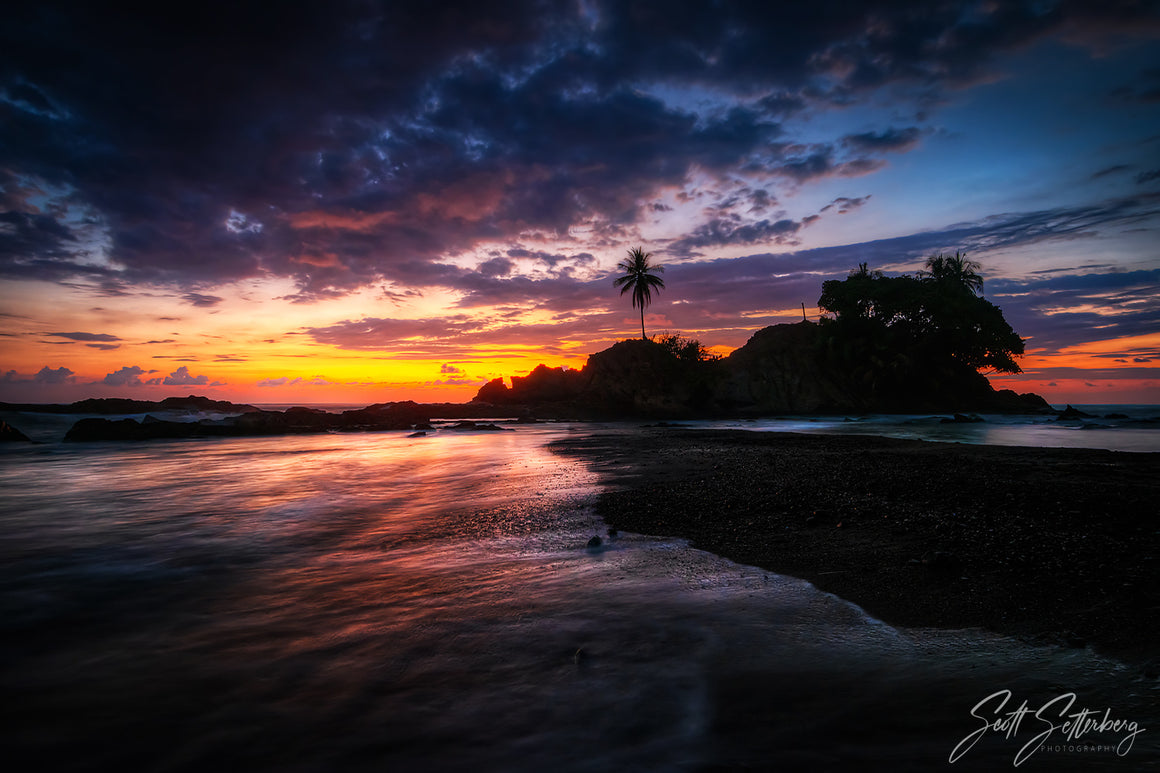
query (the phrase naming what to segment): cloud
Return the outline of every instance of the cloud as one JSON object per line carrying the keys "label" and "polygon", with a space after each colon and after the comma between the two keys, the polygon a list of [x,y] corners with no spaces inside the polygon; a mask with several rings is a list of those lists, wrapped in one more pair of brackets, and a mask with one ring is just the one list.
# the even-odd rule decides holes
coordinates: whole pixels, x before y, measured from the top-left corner
{"label": "cloud", "polygon": [[1127,272],[1083,273],[1054,274],[1022,280],[996,279],[988,282],[988,294],[1001,304],[1008,320],[1022,335],[1031,336],[1035,347],[1054,352],[1092,339],[1094,330],[1101,340],[1150,334],[1160,330],[1160,269]]}
{"label": "cloud", "polygon": [[[510,3],[287,4],[274,24],[261,3],[232,6],[227,24],[211,6],[188,8],[179,26],[159,7],[124,13],[77,3],[66,14],[31,6],[0,33],[8,67],[0,82],[0,189],[0,275],[54,281],[76,281],[121,295],[148,284],[174,286],[195,307],[219,302],[203,290],[254,276],[287,279],[301,302],[340,296],[362,287],[424,273],[482,244],[506,243],[532,231],[566,239],[578,229],[627,229],[642,219],[659,196],[699,175],[723,179],[739,174],[795,183],[868,174],[882,167],[881,153],[910,151],[919,140],[919,127],[902,126],[800,142],[787,139],[786,120],[850,106],[893,88],[932,103],[952,90],[994,76],[1007,53],[1054,34],[1093,48],[1115,33],[1138,38],[1156,33],[1147,4],[1001,3],[984,5],[820,2],[794,5],[704,1],[630,3],[514,0]],[[716,96],[706,108],[687,96],[698,89]],[[116,98],[94,84],[117,83]],[[482,274],[504,270],[494,262]]]}
{"label": "cloud", "polygon": [[507,276],[513,271],[515,264],[510,260],[502,258],[493,258],[479,265],[477,269],[483,276],[494,277]]}
{"label": "cloud", "polygon": [[209,377],[205,375],[201,375],[195,376],[190,373],[187,366],[180,366],[179,368],[164,378],[162,384],[170,386],[203,386],[209,384]]}
{"label": "cloud", "polygon": [[48,384],[62,384],[75,382],[75,373],[71,370],[63,366],[52,370],[45,365],[32,379],[35,383]]}
{"label": "cloud", "polygon": [[293,378],[287,377],[278,377],[259,381],[256,385],[259,387],[278,387],[298,384],[302,382],[302,378],[300,377]]}
{"label": "cloud", "polygon": [[835,199],[825,206],[820,209],[821,213],[836,209],[837,214],[846,214],[863,206],[872,196],[869,194],[860,198],[840,197]]}
{"label": "cloud", "polygon": [[802,227],[802,223],[788,219],[772,221],[766,219],[750,223],[743,223],[735,220],[718,218],[696,228],[690,235],[670,243],[668,249],[676,255],[688,255],[698,248],[736,244],[745,245],[758,243],[767,244],[779,244],[792,243],[793,238]]}
{"label": "cloud", "polygon": [[45,334],[49,336],[64,338],[74,341],[85,342],[113,342],[123,340],[118,337],[108,334],[98,334],[83,332],[53,332]]}
{"label": "cloud", "polygon": [[104,377],[100,383],[111,386],[124,386],[135,387],[144,385],[139,376],[146,374],[148,372],[137,366],[125,366],[109,374]]}
{"label": "cloud", "polygon": [[64,366],[54,369],[45,366],[35,374],[30,376],[23,376],[13,369],[8,370],[0,379],[0,383],[15,384],[27,384],[31,383],[49,385],[69,384],[76,383],[76,374],[70,369]]}
{"label": "cloud", "polygon": [[918,143],[923,131],[918,127],[908,127],[902,129],[892,128],[877,132],[867,132],[847,135],[842,138],[842,143],[860,152],[903,152],[911,149]]}
{"label": "cloud", "polygon": [[217,296],[201,294],[194,292],[189,292],[182,296],[185,301],[196,307],[203,308],[207,308],[215,306],[222,302],[223,298]]}
{"label": "cloud", "polygon": [[440,374],[463,374],[464,371],[456,367],[449,364],[443,364],[440,369]]}
{"label": "cloud", "polygon": [[1155,169],[1138,173],[1135,179],[1138,184],[1145,184],[1160,179],[1160,169]]}

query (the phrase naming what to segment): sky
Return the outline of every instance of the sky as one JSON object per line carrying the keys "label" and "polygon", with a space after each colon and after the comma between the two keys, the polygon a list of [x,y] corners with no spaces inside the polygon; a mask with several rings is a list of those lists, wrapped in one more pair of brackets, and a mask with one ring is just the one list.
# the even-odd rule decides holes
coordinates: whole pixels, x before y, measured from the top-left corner
{"label": "sky", "polygon": [[600,0],[472,2],[330,2],[322,3],[70,4],[45,1],[8,7],[0,31],[0,400],[26,403],[193,394],[265,404],[465,401],[493,377],[525,374],[540,363],[580,368],[589,355],[639,333],[639,314],[612,284],[616,264],[639,245],[665,267],[665,286],[646,311],[648,333],[680,332],[726,355],[764,326],[817,317],[822,281],[843,278],[863,261],[888,274],[913,273],[932,254],[961,251],[982,264],[985,293],[1027,343],[1022,374],[991,381],[1059,403],[1160,403],[1160,3],[1125,0],[1004,2],[604,2]]}

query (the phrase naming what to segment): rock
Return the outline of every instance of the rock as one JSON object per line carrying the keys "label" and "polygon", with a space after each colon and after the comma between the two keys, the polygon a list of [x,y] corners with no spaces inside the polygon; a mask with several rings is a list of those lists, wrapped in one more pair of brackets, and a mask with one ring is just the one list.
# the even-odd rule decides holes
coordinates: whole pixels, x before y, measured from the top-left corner
{"label": "rock", "polygon": [[427,436],[427,432],[423,431],[417,431],[413,433],[406,436],[408,438],[419,438]]}
{"label": "rock", "polygon": [[114,440],[134,440],[145,439],[141,424],[134,420],[128,418],[116,421],[102,418],[86,418],[78,421],[71,427],[64,438],[66,442],[94,442]]}
{"label": "rock", "polygon": [[614,539],[618,538],[619,534],[618,530],[615,528],[609,528],[607,533],[610,539]]}
{"label": "rock", "polygon": [[446,429],[454,431],[485,431],[489,432],[500,431],[514,431],[509,428],[505,428],[491,423],[481,424],[471,421],[460,421]]}
{"label": "rock", "polygon": [[319,409],[304,407],[291,407],[283,413],[287,426],[292,427],[326,428],[336,426],[340,417]]}
{"label": "rock", "polygon": [[3,421],[0,421],[0,442],[32,442],[30,439],[17,429]]}
{"label": "rock", "polygon": [[410,401],[376,404],[362,409],[343,412],[335,423],[345,429],[378,430],[395,430],[410,429],[420,424],[430,424],[429,407]]}
{"label": "rock", "polygon": [[472,401],[493,404],[504,404],[510,402],[510,397],[511,391],[504,383],[503,377],[497,377],[489,382],[479,389]]}
{"label": "rock", "polygon": [[1057,419],[1061,421],[1068,420],[1086,418],[1095,418],[1094,416],[1085,412],[1079,410],[1068,404],[1064,410],[1058,414]]}
{"label": "rock", "polygon": [[601,547],[603,543],[602,539],[598,536],[593,536],[587,543],[587,548],[591,549]]}
{"label": "rock", "polygon": [[966,415],[957,413],[951,418],[942,418],[939,422],[943,424],[981,423],[985,421],[983,418],[977,415]]}
{"label": "rock", "polygon": [[1127,414],[1119,413],[1111,413],[1104,415],[1103,419],[1121,420],[1125,420],[1130,418]]}

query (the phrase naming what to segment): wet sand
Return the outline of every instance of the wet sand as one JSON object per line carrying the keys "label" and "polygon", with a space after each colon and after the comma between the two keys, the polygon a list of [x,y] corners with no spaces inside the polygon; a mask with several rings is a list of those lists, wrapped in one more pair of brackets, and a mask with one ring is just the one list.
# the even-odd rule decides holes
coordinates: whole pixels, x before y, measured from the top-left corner
{"label": "wet sand", "polygon": [[1160,665],[1153,632],[1160,601],[1157,567],[1160,500],[1160,455],[1093,450],[981,446],[865,437],[650,428],[637,433],[592,434],[555,444],[556,451],[581,455],[615,485],[599,499],[598,510],[611,529],[686,538],[695,546],[738,562],[801,578],[863,607],[870,614],[891,624],[916,627],[983,628],[1040,643],[1091,648],[1155,672]]}

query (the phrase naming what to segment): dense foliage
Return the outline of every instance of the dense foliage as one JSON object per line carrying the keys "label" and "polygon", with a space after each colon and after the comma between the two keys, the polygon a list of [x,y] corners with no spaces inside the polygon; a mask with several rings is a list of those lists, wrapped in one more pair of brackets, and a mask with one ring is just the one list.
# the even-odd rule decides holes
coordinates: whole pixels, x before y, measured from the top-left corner
{"label": "dense foliage", "polygon": [[703,346],[699,340],[683,336],[678,333],[666,333],[657,336],[656,342],[665,348],[675,357],[686,362],[700,362],[716,360],[716,356]]}
{"label": "dense foliage", "polygon": [[817,305],[835,317],[823,320],[825,353],[831,364],[842,368],[863,387],[876,392],[936,385],[956,376],[975,374],[981,370],[1005,373],[1022,372],[1015,359],[1024,353],[1024,343],[1006,321],[998,307],[981,297],[982,281],[977,264],[959,255],[931,257],[917,276],[885,276],[863,264],[846,279],[826,281]]}

